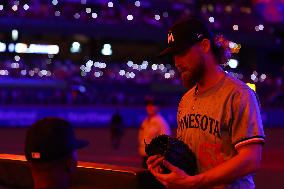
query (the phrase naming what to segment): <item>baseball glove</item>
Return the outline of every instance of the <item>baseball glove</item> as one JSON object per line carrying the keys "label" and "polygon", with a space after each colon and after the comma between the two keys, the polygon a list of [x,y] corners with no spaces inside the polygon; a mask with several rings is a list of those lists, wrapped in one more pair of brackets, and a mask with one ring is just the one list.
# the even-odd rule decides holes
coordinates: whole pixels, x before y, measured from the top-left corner
{"label": "baseball glove", "polygon": [[[157,155],[159,155],[164,156],[167,161],[186,172],[189,175],[193,175],[197,174],[197,166],[196,159],[195,155],[186,144],[182,141],[176,138],[168,136],[169,135],[160,135],[154,138],[153,138],[151,142],[150,143],[145,145],[145,151],[148,156]],[[168,173],[170,172],[166,167],[162,166],[161,166],[163,170],[163,173]]]}

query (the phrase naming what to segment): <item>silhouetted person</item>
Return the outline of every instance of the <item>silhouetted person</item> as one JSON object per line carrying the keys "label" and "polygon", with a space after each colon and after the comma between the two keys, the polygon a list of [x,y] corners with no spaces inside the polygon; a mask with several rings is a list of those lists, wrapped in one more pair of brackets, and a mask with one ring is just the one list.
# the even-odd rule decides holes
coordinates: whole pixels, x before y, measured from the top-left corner
{"label": "silhouetted person", "polygon": [[111,133],[111,145],[113,149],[118,149],[120,145],[121,139],[124,133],[123,118],[121,116],[118,109],[116,111],[113,115],[111,119],[110,127]]}
{"label": "silhouetted person", "polygon": [[84,147],[89,143],[83,140],[77,140],[72,127],[68,121],[58,118],[45,118],[34,123],[28,130],[26,134],[25,149],[25,155],[30,167],[34,182],[34,189],[62,189],[69,188],[72,174],[75,170],[77,166],[77,149]]}

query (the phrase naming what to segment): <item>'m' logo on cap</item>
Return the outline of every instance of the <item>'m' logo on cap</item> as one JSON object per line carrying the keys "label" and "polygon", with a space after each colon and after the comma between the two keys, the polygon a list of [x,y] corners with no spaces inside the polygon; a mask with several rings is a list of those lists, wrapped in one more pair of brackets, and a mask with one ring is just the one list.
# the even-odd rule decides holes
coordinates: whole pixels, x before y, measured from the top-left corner
{"label": "'m' logo on cap", "polygon": [[174,42],[174,37],[171,31],[170,33],[169,31],[168,36],[168,45],[170,42]]}
{"label": "'m' logo on cap", "polygon": [[41,156],[39,152],[32,152],[31,154],[33,159],[40,159]]}

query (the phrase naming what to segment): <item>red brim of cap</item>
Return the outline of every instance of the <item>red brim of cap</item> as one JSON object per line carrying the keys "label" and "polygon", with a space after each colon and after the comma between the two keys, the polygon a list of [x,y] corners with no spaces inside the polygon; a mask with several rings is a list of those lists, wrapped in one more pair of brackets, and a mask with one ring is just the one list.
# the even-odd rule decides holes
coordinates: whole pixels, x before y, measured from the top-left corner
{"label": "red brim of cap", "polygon": [[176,54],[180,53],[186,50],[186,49],[191,47],[193,45],[187,44],[183,44],[185,45],[173,46],[169,47],[163,50],[158,56],[158,58],[162,58],[166,56],[172,56]]}

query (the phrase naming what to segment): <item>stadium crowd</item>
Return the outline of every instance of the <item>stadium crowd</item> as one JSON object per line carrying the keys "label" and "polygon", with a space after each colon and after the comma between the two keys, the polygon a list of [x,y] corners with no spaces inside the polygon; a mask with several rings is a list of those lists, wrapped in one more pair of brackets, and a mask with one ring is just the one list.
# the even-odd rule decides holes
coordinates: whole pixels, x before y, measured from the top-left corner
{"label": "stadium crowd", "polygon": [[[144,96],[151,93],[157,95],[165,106],[175,106],[185,89],[180,86],[180,81],[176,70],[173,66],[168,65],[145,63],[144,66],[131,63],[110,63],[98,68],[93,64],[88,71],[86,64],[80,64],[67,60],[52,60],[52,63],[48,63],[48,61],[41,57],[35,58],[31,61],[24,58],[17,62],[9,57],[1,61],[0,73],[1,80],[0,101],[1,105],[24,105],[28,104],[37,105],[113,105],[115,104],[127,106],[133,106],[142,105]],[[268,107],[283,107],[284,103],[284,89],[283,76],[268,74],[266,78],[260,79],[256,82],[251,80],[251,75],[245,75],[240,79],[246,82],[255,84],[257,93],[263,106]],[[49,85],[44,85],[43,82],[49,82]],[[11,66],[16,64],[16,67]],[[235,73],[230,72],[235,76]]]}

